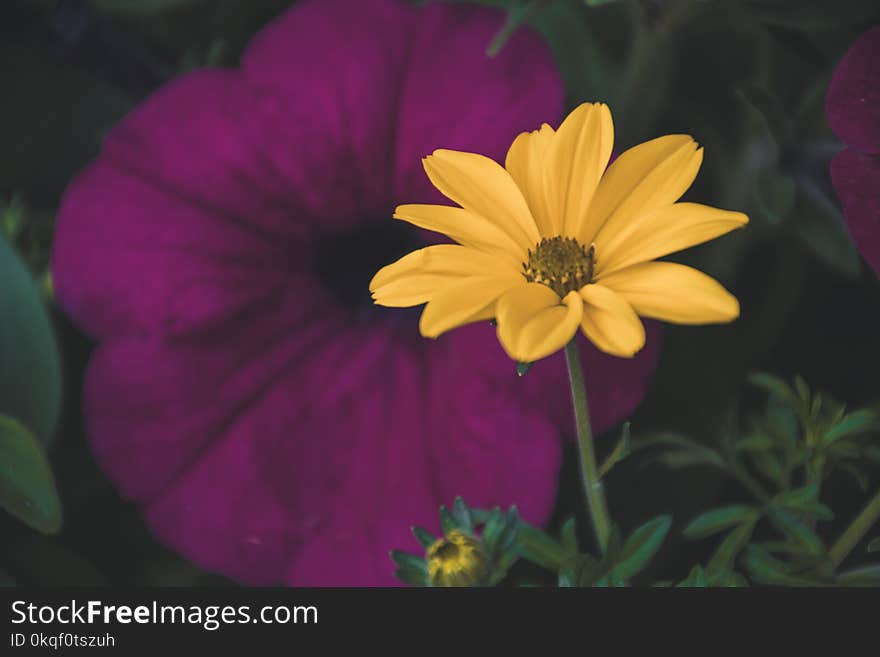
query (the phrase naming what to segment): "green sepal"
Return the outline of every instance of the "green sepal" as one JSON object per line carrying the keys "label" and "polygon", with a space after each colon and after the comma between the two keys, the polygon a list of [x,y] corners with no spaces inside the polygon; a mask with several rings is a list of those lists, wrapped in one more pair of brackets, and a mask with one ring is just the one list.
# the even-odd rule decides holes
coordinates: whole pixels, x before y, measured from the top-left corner
{"label": "green sepal", "polygon": [[525,375],[532,367],[533,363],[529,362],[517,362],[516,369],[517,376],[521,377]]}
{"label": "green sepal", "polygon": [[427,530],[418,526],[413,526],[411,530],[413,534],[423,548],[427,549],[436,542],[437,538]]}
{"label": "green sepal", "polygon": [[474,532],[474,521],[470,510],[460,496],[455,498],[451,515],[458,528],[472,535]]}
{"label": "green sepal", "polygon": [[442,528],[445,534],[460,528],[452,515],[445,505],[440,506],[439,514]]}

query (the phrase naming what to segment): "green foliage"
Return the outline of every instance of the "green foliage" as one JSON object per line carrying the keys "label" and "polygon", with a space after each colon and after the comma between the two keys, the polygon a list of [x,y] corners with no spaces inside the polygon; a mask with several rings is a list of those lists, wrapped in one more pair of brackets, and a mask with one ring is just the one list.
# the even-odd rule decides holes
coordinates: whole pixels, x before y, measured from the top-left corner
{"label": "green foliage", "polygon": [[0,506],[31,527],[44,533],[55,533],[61,528],[61,509],[49,463],[41,446],[34,435],[15,419],[0,414]]}
{"label": "green foliage", "polygon": [[[819,499],[823,483],[831,471],[852,468],[869,457],[878,428],[878,418],[871,409],[850,410],[826,396],[813,393],[801,377],[796,377],[791,384],[768,374],[755,372],[748,380],[769,395],[764,415],[748,417],[747,430],[741,434],[736,426],[726,428],[718,435],[715,447],[673,433],[640,439],[639,449],[660,447],[665,450],[652,458],[672,467],[707,464],[731,475],[754,499],[754,504],[736,503],[706,511],[694,518],[682,531],[687,538],[698,540],[726,533],[705,568],[697,566],[680,585],[727,586],[748,583],[734,568],[739,561],[754,583],[785,586],[866,585],[875,575],[869,566],[835,575],[841,557],[832,554],[841,547],[829,548],[816,525],[834,519],[834,511]],[[761,538],[754,540],[758,528]]]}
{"label": "green foliage", "polygon": [[48,445],[58,418],[61,394],[60,365],[54,336],[40,291],[28,270],[7,242],[0,237],[0,352],[0,413],[14,418],[34,434],[43,445]]}

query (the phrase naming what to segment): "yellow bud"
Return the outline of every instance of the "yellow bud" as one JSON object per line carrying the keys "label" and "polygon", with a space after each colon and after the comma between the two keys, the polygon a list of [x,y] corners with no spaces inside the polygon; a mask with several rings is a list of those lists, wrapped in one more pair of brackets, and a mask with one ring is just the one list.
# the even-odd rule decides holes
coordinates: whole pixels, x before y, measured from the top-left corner
{"label": "yellow bud", "polygon": [[452,530],[448,534],[431,545],[427,550],[428,576],[431,585],[437,587],[461,587],[478,586],[485,583],[489,574],[489,562],[481,543],[476,539],[458,530]]}

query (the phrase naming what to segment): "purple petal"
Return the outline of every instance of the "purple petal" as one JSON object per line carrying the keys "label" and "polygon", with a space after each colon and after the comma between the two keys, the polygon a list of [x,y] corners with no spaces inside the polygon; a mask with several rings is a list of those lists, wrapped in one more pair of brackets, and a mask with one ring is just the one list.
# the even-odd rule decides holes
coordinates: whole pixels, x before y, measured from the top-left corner
{"label": "purple petal", "polygon": [[839,138],[849,145],[867,153],[880,153],[880,26],[876,26],[863,34],[847,52],[835,70],[826,99],[826,112],[830,125]]}
{"label": "purple petal", "polygon": [[[103,467],[115,478],[124,495],[146,506],[147,520],[160,538],[200,565],[252,583],[335,584],[390,584],[393,567],[387,558],[389,548],[414,548],[408,527],[417,522],[438,531],[436,510],[459,494],[478,505],[518,504],[526,518],[540,523],[552,509],[560,452],[557,432],[540,407],[520,403],[509,388],[480,376],[483,365],[454,345],[409,340],[397,325],[375,326],[365,334],[330,318],[323,322],[305,322],[287,339],[261,340],[251,326],[247,335],[229,331],[208,340],[183,345],[139,338],[112,341],[102,346],[89,371],[86,405],[94,448]],[[268,313],[255,321],[268,335],[276,315]]]}
{"label": "purple petal", "polygon": [[832,180],[843,207],[847,223],[854,240],[862,255],[880,276],[880,157],[868,155],[847,147],[832,160],[831,167]]}
{"label": "purple petal", "polygon": [[410,38],[409,60],[399,100],[396,134],[394,199],[396,203],[441,201],[442,197],[431,185],[424,172],[421,159],[438,148],[478,152],[503,162],[508,147],[520,132],[537,129],[543,122],[556,124],[563,110],[564,88],[560,76],[556,73],[552,54],[537,33],[527,26],[517,30],[499,53],[491,58],[485,54],[486,48],[504,24],[504,14],[473,6],[447,6],[436,4],[420,13]]}

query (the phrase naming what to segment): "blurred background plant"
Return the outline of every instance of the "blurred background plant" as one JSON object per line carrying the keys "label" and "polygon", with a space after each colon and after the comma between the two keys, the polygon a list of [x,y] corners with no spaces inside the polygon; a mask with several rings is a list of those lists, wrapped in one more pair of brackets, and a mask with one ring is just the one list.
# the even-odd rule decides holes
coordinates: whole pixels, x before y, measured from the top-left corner
{"label": "blurred background plant", "polygon": [[[665,333],[661,361],[648,395],[631,421],[634,438],[617,455],[639,448],[682,473],[644,467],[642,458],[626,458],[607,470],[605,480],[618,524],[636,531],[618,533],[613,558],[596,559],[576,546],[591,544],[580,502],[576,458],[569,452],[560,480],[557,511],[544,538],[568,556],[550,576],[520,560],[506,581],[582,583],[673,582],[700,585],[752,582],[776,584],[877,582],[866,549],[839,543],[880,479],[873,411],[880,395],[880,286],[873,271],[864,266],[843,222],[827,168],[839,145],[824,119],[824,97],[833,68],[858,35],[880,22],[880,7],[872,0],[786,2],[782,0],[481,0],[508,11],[508,24],[486,47],[488,57],[504,48],[508,35],[530,23],[548,40],[565,78],[570,102],[608,101],[614,113],[618,151],[655,135],[690,133],[707,149],[703,170],[688,198],[749,213],[751,228],[686,256],[686,261],[723,281],[742,301],[742,319],[734,325],[707,328],[671,327]],[[47,264],[55,212],[68,180],[96,155],[104,132],[155,88],[178,73],[200,66],[234,66],[249,38],[292,2],[288,0],[6,0],[0,7],[0,145],[0,484],[1,580],[29,584],[225,584],[224,579],[204,573],[157,545],[134,509],[122,501],[97,468],[86,445],[80,407],[82,374],[92,345],[52,306]],[[770,397],[742,383],[753,370],[776,373],[751,377]],[[611,453],[615,441],[600,437],[599,452]],[[486,556],[506,573],[509,559]],[[488,523],[493,516],[480,511],[472,522]],[[829,395],[814,396],[803,381]],[[632,554],[650,557],[633,567]],[[846,400],[850,413],[831,398]]]}

